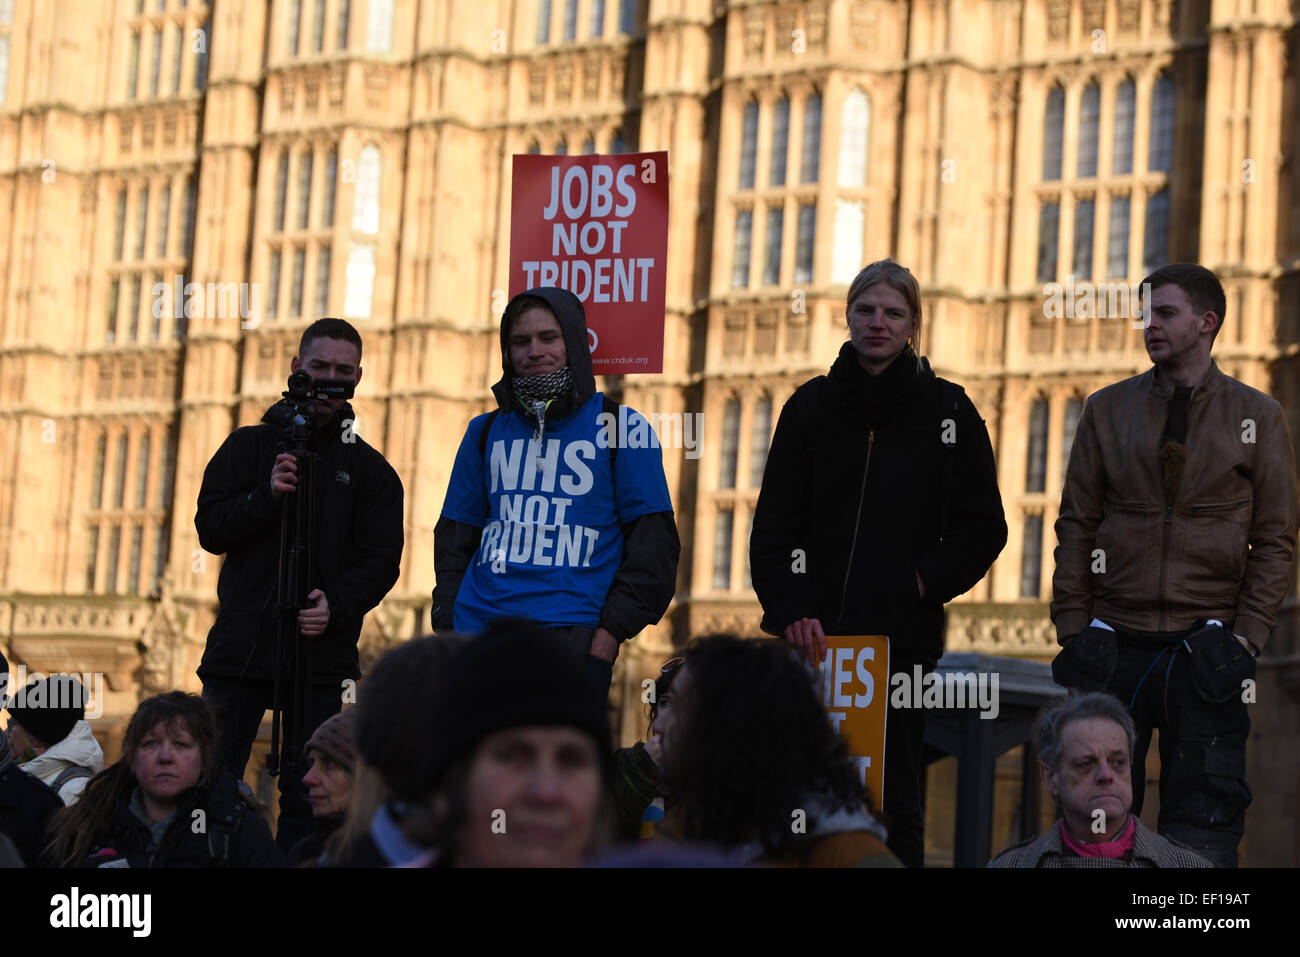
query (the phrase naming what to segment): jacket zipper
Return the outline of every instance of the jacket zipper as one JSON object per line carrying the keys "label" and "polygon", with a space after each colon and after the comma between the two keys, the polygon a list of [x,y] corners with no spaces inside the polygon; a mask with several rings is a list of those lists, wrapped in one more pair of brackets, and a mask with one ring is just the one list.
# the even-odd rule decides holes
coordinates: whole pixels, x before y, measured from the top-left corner
{"label": "jacket zipper", "polygon": [[1161,557],[1160,586],[1160,606],[1159,631],[1168,631],[1167,614],[1167,583],[1168,551],[1173,519],[1173,510],[1171,505],[1166,505],[1163,523]]}
{"label": "jacket zipper", "polygon": [[835,624],[835,631],[839,629],[845,610],[848,585],[859,532],[861,515],[874,440],[874,429],[869,431],[868,440],[867,455],[863,473],[856,519],[855,518],[854,533],[842,588],[841,609]]}

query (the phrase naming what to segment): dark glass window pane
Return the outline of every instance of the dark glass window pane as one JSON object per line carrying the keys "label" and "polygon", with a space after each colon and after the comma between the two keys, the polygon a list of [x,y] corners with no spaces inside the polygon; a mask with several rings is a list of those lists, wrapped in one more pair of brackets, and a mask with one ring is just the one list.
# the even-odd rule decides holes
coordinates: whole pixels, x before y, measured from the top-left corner
{"label": "dark glass window pane", "polygon": [[715,526],[715,545],[713,571],[713,588],[721,590],[729,590],[731,577],[731,552],[732,548],[733,512],[728,509],[718,511]]}
{"label": "dark glass window pane", "polygon": [[1094,177],[1097,172],[1097,159],[1100,109],[1100,88],[1094,83],[1084,89],[1080,106],[1080,118],[1077,166],[1077,176],[1081,178]]}
{"label": "dark glass window pane", "polygon": [[1047,456],[1048,402],[1040,398],[1032,404],[1029,420],[1029,435],[1026,471],[1026,484],[1025,489],[1027,493],[1037,493],[1045,491],[1045,483]]}
{"label": "dark glass window pane", "polygon": [[1030,515],[1025,518],[1022,558],[1022,570],[1020,594],[1022,598],[1039,598],[1041,589],[1042,536],[1043,522],[1043,515]]}
{"label": "dark glass window pane", "polygon": [[1117,196],[1111,198],[1108,246],[1108,278],[1122,278],[1127,277],[1129,270],[1128,264],[1130,224],[1130,198],[1126,196]]}
{"label": "dark glass window pane", "polygon": [[1048,181],[1061,179],[1063,130],[1064,126],[1064,91],[1059,87],[1053,87],[1048,96],[1044,121],[1044,136],[1042,178]]}
{"label": "dark glass window pane", "polygon": [[1059,205],[1053,202],[1044,204],[1040,211],[1038,247],[1037,281],[1042,282],[1050,282],[1055,280],[1057,269],[1057,260],[1059,240]]}
{"label": "dark glass window pane", "polygon": [[1073,272],[1077,279],[1090,279],[1093,271],[1093,249],[1095,202],[1091,199],[1078,204],[1075,209],[1074,232],[1074,258]]}
{"label": "dark glass window pane", "polygon": [[1115,136],[1113,154],[1112,173],[1119,175],[1132,173],[1133,147],[1136,107],[1136,95],[1134,82],[1126,79],[1117,87],[1115,109]]}
{"label": "dark glass window pane", "polygon": [[740,419],[740,402],[733,397],[727,401],[724,407],[723,426],[719,479],[719,488],[724,489],[735,488],[736,482]]}
{"label": "dark glass window pane", "polygon": [[783,210],[779,208],[768,209],[765,240],[765,253],[764,276],[763,281],[765,285],[777,285],[780,280],[783,216]]}
{"label": "dark glass window pane", "polygon": [[819,176],[820,150],[822,111],[822,97],[814,93],[804,103],[803,146],[801,168],[801,183],[817,183]]}
{"label": "dark glass window pane", "polygon": [[773,123],[770,186],[782,186],[786,183],[790,105],[789,99],[784,98],[776,102],[773,113]]}
{"label": "dark glass window pane", "polygon": [[753,189],[755,181],[755,175],[758,117],[758,104],[751,102],[746,105],[743,115],[739,189]]}

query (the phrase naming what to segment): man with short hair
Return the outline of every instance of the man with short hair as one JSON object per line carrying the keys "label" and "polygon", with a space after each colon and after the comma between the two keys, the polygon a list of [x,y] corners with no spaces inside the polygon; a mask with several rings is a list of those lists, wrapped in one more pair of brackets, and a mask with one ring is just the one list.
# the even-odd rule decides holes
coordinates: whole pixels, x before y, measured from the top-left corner
{"label": "man with short hair", "polygon": [[619,645],[660,620],[675,592],[679,541],[657,439],[644,418],[628,407],[615,405],[596,391],[584,312],[580,300],[568,290],[546,287],[523,292],[508,303],[501,322],[502,379],[492,387],[498,408],[471,420],[457,453],[435,537],[436,582],[431,617],[435,631],[480,632],[493,620],[510,615],[526,618],[560,634],[585,661],[595,694],[605,701]]}
{"label": "man with short hair", "polygon": [[1161,762],[1159,832],[1193,847],[1217,866],[1234,867],[1252,791],[1245,781],[1245,753],[1256,658],[1267,643],[1290,583],[1300,516],[1290,432],[1278,401],[1224,374],[1209,356],[1226,310],[1226,297],[1214,273],[1198,265],[1182,263],[1163,266],[1144,279],[1145,343],[1154,367],[1088,397],[1074,439],[1059,512],[1051,613],[1063,649],[1052,666],[1058,683],[1082,690],[1105,690],[1117,696],[1133,713],[1137,729],[1134,811],[1142,811],[1146,755],[1153,728],[1159,730]]}
{"label": "man with short hair", "polygon": [[[753,522],[750,549],[753,588],[763,608],[762,630],[785,638],[813,664],[826,652],[826,635],[887,635],[890,673],[912,677],[915,666],[932,672],[944,648],[945,604],[976,585],[1005,545],[1007,534],[992,447],[983,419],[960,386],[937,377],[910,344],[920,327],[922,312],[919,284],[909,270],[889,259],[865,266],[848,289],[846,322],[849,335],[828,375],[805,382],[785,404],[772,439]],[[908,867],[921,867],[924,860],[923,768],[925,711],[897,709],[890,712],[886,726],[883,808],[890,827],[889,849]]]}
{"label": "man with short hair", "polygon": [[[277,625],[272,609],[277,585],[282,507],[291,507],[301,465],[283,447],[281,432],[270,424],[270,412],[262,424],[240,428],[228,437],[205,469],[195,521],[200,543],[207,552],[226,555],[218,583],[219,612],[197,673],[217,716],[217,762],[241,778],[265,711],[272,706]],[[403,487],[394,469],[354,431],[355,416],[347,399],[333,398],[316,401],[314,430],[315,472],[315,515],[311,522],[312,556],[306,607],[296,617],[302,635],[311,638],[311,729],[341,710],[343,681],[360,677],[357,645],[364,615],[377,605],[398,579],[403,540]],[[304,370],[314,380],[346,380],[354,385],[361,380],[361,338],[347,321],[324,317],[306,328],[289,371]],[[284,850],[311,831],[311,806],[298,769],[282,772],[278,842]],[[284,689],[292,686],[290,675],[281,675]],[[283,701],[287,715],[293,702]]]}
{"label": "man with short hair", "polygon": [[104,769],[103,751],[84,716],[87,693],[80,681],[70,675],[52,675],[33,680],[6,703],[10,716],[7,731],[11,749],[21,769],[54,789],[67,807],[75,804],[89,780]]}
{"label": "man with short hair", "polygon": [[1210,863],[1185,845],[1150,832],[1131,812],[1133,751],[1136,733],[1131,716],[1118,700],[1102,692],[1077,695],[1040,715],[1035,737],[1043,783],[1056,802],[1060,817],[1047,833],[1003,851],[987,866],[999,868],[1129,868],[1211,867]]}

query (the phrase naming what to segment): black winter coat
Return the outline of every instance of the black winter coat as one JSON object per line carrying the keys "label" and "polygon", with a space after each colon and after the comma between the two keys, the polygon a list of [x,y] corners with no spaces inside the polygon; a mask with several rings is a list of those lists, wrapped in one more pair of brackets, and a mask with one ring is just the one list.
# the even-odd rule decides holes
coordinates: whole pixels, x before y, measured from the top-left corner
{"label": "black winter coat", "polygon": [[[151,835],[149,827],[130,809],[131,791],[124,792],[112,814],[108,831],[96,844],[86,865],[94,867],[125,858],[131,868],[283,867],[285,857],[273,840],[268,822],[246,803],[238,782],[228,771],[220,768],[213,783],[197,785],[180,794],[176,813],[163,836],[156,853],[149,854]],[[114,854],[102,853],[110,848]]]}
{"label": "black winter coat", "polygon": [[[358,642],[364,615],[378,604],[398,579],[404,538],[402,482],[383,456],[347,427],[355,416],[348,405],[319,431],[312,574],[308,586],[324,590],[330,611],[329,625],[311,646],[313,679],[319,685],[359,677]],[[277,580],[281,507],[272,497],[270,477],[280,446],[277,434],[268,424],[239,428],[227,438],[205,469],[195,520],[200,545],[211,554],[226,554],[218,582],[219,609],[198,672],[199,677],[241,677],[270,680],[274,667],[275,623],[272,612]]]}
{"label": "black winter coat", "polygon": [[[883,634],[895,651],[933,660],[942,655],[946,602],[971,588],[983,577],[1006,542],[1007,533],[992,449],[982,418],[961,389],[938,378],[910,348],[876,378],[860,367],[852,343],[846,343],[829,374],[804,383],[785,404],[773,437],[754,518],[750,547],[752,584],[765,612],[761,628],[776,636],[798,618],[817,618],[828,635]],[[920,599],[915,579],[917,571],[926,585],[926,599]]]}
{"label": "black winter coat", "polygon": [[48,835],[47,831],[52,815],[64,806],[57,793],[41,781],[21,769],[11,761],[6,743],[0,752],[0,833],[8,836],[27,867],[36,867]]}

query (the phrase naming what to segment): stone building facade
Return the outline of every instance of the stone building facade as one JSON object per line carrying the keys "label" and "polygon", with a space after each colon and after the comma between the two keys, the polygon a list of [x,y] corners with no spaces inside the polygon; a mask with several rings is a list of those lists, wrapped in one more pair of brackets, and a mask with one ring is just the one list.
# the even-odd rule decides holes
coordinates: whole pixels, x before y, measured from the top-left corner
{"label": "stone building facade", "polygon": [[[198,686],[193,673],[214,615],[218,558],[200,551],[191,518],[204,464],[228,432],[256,420],[281,391],[302,328],[322,314],[352,319],[366,340],[357,430],[386,455],[406,483],[406,547],[399,584],[365,624],[363,658],[423,630],[433,582],[433,533],[456,446],[470,417],[489,407],[509,249],[510,158],[514,154],[668,150],[671,185],[664,374],[606,378],[604,388],[644,412],[703,414],[698,456],[664,450],[684,546],[677,598],[666,619],[623,651],[614,696],[626,742],[644,731],[638,682],[691,636],[721,629],[756,634],[759,611],[747,578],[747,533],[775,417],[794,387],[827,368],[844,337],[844,293],[861,264],[889,255],[911,267],[924,288],[921,346],[939,373],[963,384],[989,423],[1011,532],[1007,548],[987,578],[950,607],[948,647],[1049,659],[1052,531],[1070,439],[1086,394],[1149,365],[1128,311],[1084,283],[1130,284],[1162,261],[1198,260],[1222,277],[1230,305],[1214,354],[1225,371],[1277,397],[1300,426],[1296,47],[1300,32],[1286,0],[111,0],[0,1],[0,414],[12,453],[0,462],[0,648],[30,670],[103,672],[107,686],[98,728],[113,753],[123,721],[143,693]],[[1291,598],[1262,666],[1248,774],[1256,790],[1244,860],[1296,864],[1300,653]]]}

